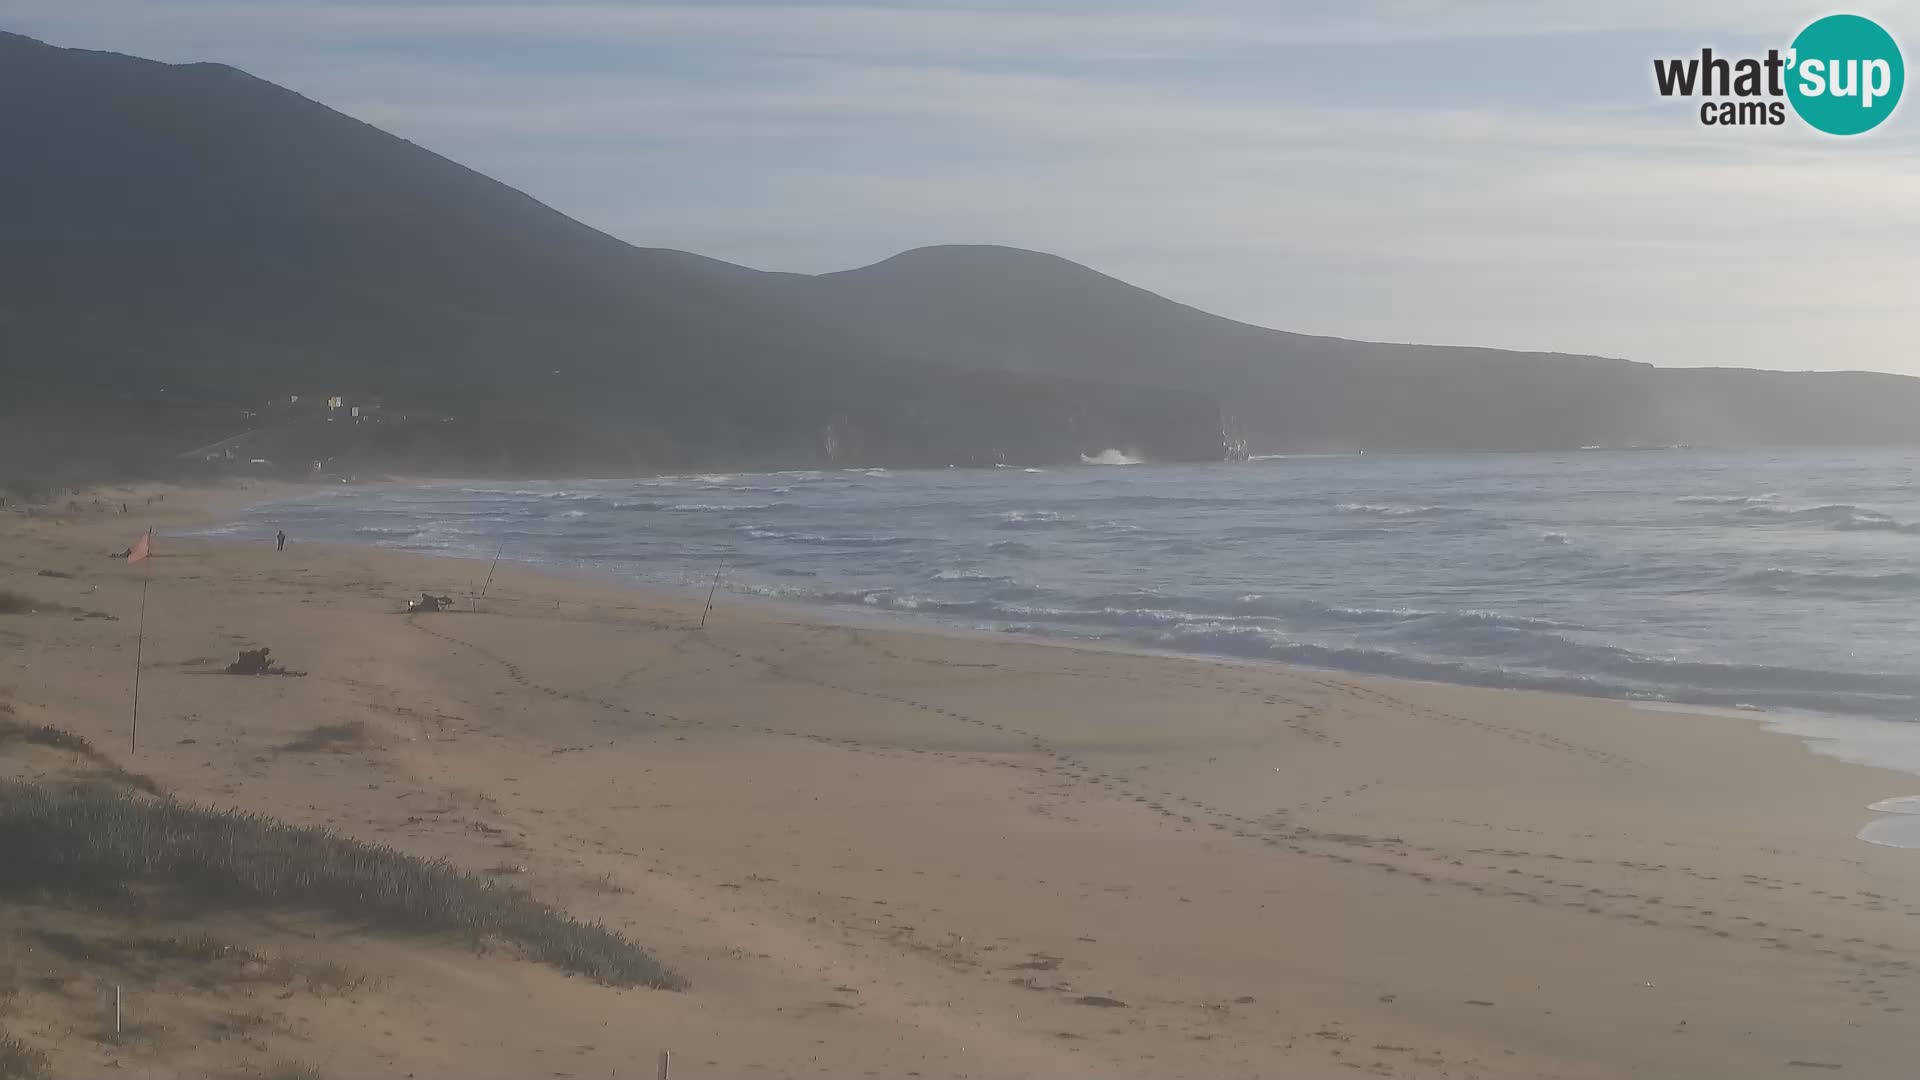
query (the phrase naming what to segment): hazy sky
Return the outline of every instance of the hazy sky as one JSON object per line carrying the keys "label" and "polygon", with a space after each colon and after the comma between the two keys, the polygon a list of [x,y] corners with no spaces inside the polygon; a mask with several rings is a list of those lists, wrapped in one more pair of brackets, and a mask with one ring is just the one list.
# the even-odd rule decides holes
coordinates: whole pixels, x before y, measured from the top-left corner
{"label": "hazy sky", "polygon": [[[1691,104],[1653,93],[1651,59],[1715,51],[1762,55],[1832,7],[1774,0],[1407,0],[1152,2],[1141,0],[895,0],[891,2],[439,2],[435,0],[2,0],[0,26],[66,45],[236,65],[463,162],[632,243],[688,249],[772,270],[821,271],[860,265],[913,246],[952,242],[1000,243],[1053,251],[1185,302],[1266,326],[1354,337],[1596,352],[1670,364],[1920,369],[1920,90],[1876,133],[1836,140],[1802,127],[1707,129]],[[1920,0],[1843,7],[1879,19],[1920,62]]]}

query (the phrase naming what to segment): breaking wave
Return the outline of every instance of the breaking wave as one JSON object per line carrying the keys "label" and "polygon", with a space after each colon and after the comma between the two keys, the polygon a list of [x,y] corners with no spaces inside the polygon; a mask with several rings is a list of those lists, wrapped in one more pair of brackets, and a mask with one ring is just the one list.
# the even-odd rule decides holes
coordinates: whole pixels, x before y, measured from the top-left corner
{"label": "breaking wave", "polygon": [[1045,529],[1056,528],[1072,525],[1075,519],[1068,515],[1056,511],[1038,510],[1016,510],[1000,514],[996,528],[1013,530],[1024,529]]}
{"label": "breaking wave", "polygon": [[1391,517],[1441,516],[1467,513],[1472,512],[1465,508],[1441,506],[1378,505],[1380,504],[1348,503],[1339,503],[1334,509],[1343,514]]}
{"label": "breaking wave", "polygon": [[1750,496],[1721,496],[1699,495],[1682,496],[1673,500],[1676,505],[1742,506],[1767,505],[1778,500],[1778,495],[1770,493]]}
{"label": "breaking wave", "polygon": [[1866,573],[1804,571],[1774,567],[1738,575],[1731,580],[1734,585],[1752,591],[1787,594],[1800,593],[1831,595],[1887,595],[1920,592],[1920,572],[1902,571]]}
{"label": "breaking wave", "polygon": [[1901,521],[1881,512],[1867,509],[1851,504],[1829,504],[1801,509],[1784,508],[1772,505],[1751,506],[1741,511],[1743,515],[1819,526],[1839,531],[1891,532],[1920,535],[1920,523]]}

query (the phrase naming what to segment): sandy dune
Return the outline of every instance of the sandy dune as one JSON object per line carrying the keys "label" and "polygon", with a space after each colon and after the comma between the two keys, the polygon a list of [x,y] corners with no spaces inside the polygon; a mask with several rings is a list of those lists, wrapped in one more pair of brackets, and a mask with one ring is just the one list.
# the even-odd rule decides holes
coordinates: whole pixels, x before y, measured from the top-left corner
{"label": "sandy dune", "polygon": [[[691,992],[613,991],[526,961],[292,914],[209,916],[227,931],[350,965],[369,980],[348,994],[255,994],[271,1019],[243,1040],[209,1040],[164,987],[132,987],[133,1006],[165,1018],[150,1040],[117,1047],[73,1025],[83,990],[33,985],[0,1005],[0,1023],[53,1052],[64,1076],[120,1064],[166,1076],[292,1057],[335,1075],[651,1076],[656,1051],[672,1050],[675,1076],[871,1075],[1688,1076],[1912,1076],[1920,1052],[1920,855],[1854,841],[1870,801],[1920,791],[1920,778],[1828,761],[1746,719],[1639,711],[1612,703],[829,625],[725,601],[697,632],[698,604],[538,576],[504,564],[483,607],[424,617],[397,613],[408,594],[467,591],[473,565],[363,550],[167,539],[196,509],[174,492],[152,572],[139,749],[125,746],[140,570],[102,557],[140,531],[142,512],[0,519],[0,586],[78,610],[0,617],[0,694],[24,720],[72,729],[184,798],[258,810],[505,875],[561,906],[617,927],[692,979]],[[305,679],[211,676],[241,648],[263,644]],[[319,726],[358,723],[352,736],[289,750]],[[47,910],[14,905],[4,927],[18,934]]]}

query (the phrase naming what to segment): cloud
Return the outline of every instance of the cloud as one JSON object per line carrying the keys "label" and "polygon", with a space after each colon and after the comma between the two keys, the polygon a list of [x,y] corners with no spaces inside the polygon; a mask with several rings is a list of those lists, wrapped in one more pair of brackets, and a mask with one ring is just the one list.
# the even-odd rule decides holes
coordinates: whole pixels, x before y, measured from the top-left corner
{"label": "cloud", "polygon": [[[1647,31],[1785,34],[1807,20],[1802,0],[1753,0],[1737,5],[1709,0],[1536,0],[1527,4],[1506,0],[1350,0],[1344,4],[1276,10],[1270,0],[1202,0],[1177,6],[1140,0],[1040,0],[984,2],[817,3],[770,0],[704,0],[700,2],[473,2],[469,0],[196,0],[92,0],[82,8],[66,0],[13,0],[13,18],[44,24],[113,25],[149,36],[206,39],[256,34],[323,35],[347,39],[545,38],[658,40],[664,38],[782,54],[1046,59],[1196,55],[1226,47],[1437,42]],[[1861,13],[1899,21],[1913,12],[1911,0],[1854,4]]]}

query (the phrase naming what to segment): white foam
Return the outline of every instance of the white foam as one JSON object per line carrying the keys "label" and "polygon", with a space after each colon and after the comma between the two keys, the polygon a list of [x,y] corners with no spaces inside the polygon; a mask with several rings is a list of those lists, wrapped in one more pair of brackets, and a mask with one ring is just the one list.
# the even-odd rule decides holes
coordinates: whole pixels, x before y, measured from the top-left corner
{"label": "white foam", "polygon": [[1813,752],[1855,764],[1889,769],[1920,776],[1920,723],[1897,722],[1861,717],[1832,716],[1770,711],[1763,715],[1763,723],[1771,730],[1800,738]]}
{"label": "white foam", "polygon": [[1879,801],[1870,805],[1867,809],[1886,815],[1871,821],[1856,834],[1858,839],[1875,845],[1907,849],[1920,849],[1920,796],[1902,796]]}
{"label": "white foam", "polygon": [[1108,448],[1095,455],[1081,455],[1081,462],[1086,465],[1132,465],[1142,463],[1139,458],[1131,456],[1116,448]]}
{"label": "white foam", "polygon": [[1416,506],[1406,505],[1383,505],[1346,502],[1338,504],[1335,508],[1339,513],[1391,517],[1402,517],[1464,513],[1463,508],[1431,505]]}

